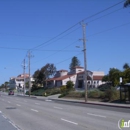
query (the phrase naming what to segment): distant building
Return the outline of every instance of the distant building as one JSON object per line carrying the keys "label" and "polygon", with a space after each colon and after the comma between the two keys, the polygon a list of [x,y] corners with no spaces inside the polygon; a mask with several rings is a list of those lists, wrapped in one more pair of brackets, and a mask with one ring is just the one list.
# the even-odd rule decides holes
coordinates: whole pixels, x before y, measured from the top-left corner
{"label": "distant building", "polygon": [[[20,91],[23,91],[24,87],[24,74],[21,74],[16,77],[11,77],[9,81],[9,88],[12,89],[16,89]],[[25,74],[25,84],[29,82],[29,74]],[[31,76],[31,82],[34,81],[34,80]],[[26,87],[26,86],[25,85],[25,87]]]}
{"label": "distant building", "polygon": [[[50,87],[59,87],[63,85],[66,85],[67,81],[72,81],[74,84],[74,88],[84,88],[84,68],[82,67],[76,66],[78,67],[74,67],[69,73],[67,70],[61,70],[57,71],[57,72],[54,77],[47,80],[47,86]],[[89,74],[85,77],[87,78],[88,89],[91,88],[96,88],[100,85],[103,84],[102,79],[105,74],[103,73],[105,72],[97,71],[88,71],[87,69],[87,74]]]}

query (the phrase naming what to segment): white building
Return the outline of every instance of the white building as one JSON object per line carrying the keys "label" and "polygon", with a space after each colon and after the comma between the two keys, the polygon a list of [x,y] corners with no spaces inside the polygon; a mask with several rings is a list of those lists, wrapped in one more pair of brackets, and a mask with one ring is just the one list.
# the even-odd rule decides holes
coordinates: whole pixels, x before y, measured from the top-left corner
{"label": "white building", "polygon": [[[28,83],[29,82],[29,74],[25,74],[25,77],[24,77],[24,74],[20,74],[20,75],[18,75],[17,77],[11,77],[9,82],[9,87],[10,89],[16,89],[20,91],[23,91],[24,88],[24,78],[25,78],[25,85],[26,85],[26,83]],[[31,77],[31,82],[35,80]],[[26,87],[26,86],[25,87]]]}
{"label": "white building", "polygon": [[[47,80],[47,86],[50,87],[59,87],[63,85],[66,85],[67,81],[71,80],[74,84],[74,88],[84,88],[84,68],[82,67],[75,67],[74,69],[69,72],[66,70],[61,70],[57,71],[56,75],[54,77]],[[104,75],[104,72],[98,71],[87,71],[87,75],[89,76],[86,77],[87,79],[88,88],[96,88],[100,85],[103,84],[102,79]]]}

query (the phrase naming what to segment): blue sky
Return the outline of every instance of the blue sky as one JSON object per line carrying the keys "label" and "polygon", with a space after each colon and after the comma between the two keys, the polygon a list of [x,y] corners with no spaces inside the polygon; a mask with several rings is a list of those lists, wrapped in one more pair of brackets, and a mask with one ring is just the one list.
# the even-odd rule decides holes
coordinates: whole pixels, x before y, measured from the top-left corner
{"label": "blue sky", "polygon": [[[123,2],[112,8],[90,18],[90,16],[99,12],[120,2],[120,0],[58,0],[0,0],[0,61],[1,59],[0,68],[0,84],[4,83],[5,81],[9,81],[10,77],[19,75],[19,74],[23,73],[22,64],[23,59],[26,58],[26,65],[28,65],[27,51],[30,49],[35,48],[31,51],[33,56],[31,59],[31,75],[38,69],[39,69],[47,63],[54,63],[57,69],[65,69],[69,70],[69,65],[73,56],[77,56],[81,63],[81,66],[84,66],[83,54],[82,50],[83,44],[79,39],[83,38],[82,33],[82,28],[80,22],[84,19],[84,23],[87,23],[86,29],[87,47],[87,66],[88,70],[95,71],[104,71],[106,75],[111,67],[115,67],[121,70],[124,63],[130,63],[130,50],[129,52],[130,44],[130,8],[123,8]],[[58,37],[54,38],[55,37],[76,24],[77,25]],[[26,73],[28,73],[28,67],[26,67]],[[74,46],[79,46],[82,48],[77,48]],[[55,39],[51,40],[53,38]]]}

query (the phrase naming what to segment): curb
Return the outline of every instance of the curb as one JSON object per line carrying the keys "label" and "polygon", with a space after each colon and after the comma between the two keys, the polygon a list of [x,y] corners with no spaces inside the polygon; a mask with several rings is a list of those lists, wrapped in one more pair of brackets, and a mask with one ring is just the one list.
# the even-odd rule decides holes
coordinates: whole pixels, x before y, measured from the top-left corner
{"label": "curb", "polygon": [[32,96],[22,95],[18,95],[16,96],[25,97],[36,98],[38,97]]}
{"label": "curb", "polygon": [[[86,102],[78,101],[67,100],[63,99],[64,100],[60,99],[48,98],[46,99],[56,101],[66,102],[79,103],[86,105],[85,104],[95,105],[96,107],[96,105],[101,106],[114,107],[119,108],[123,108],[130,109],[130,106],[124,106],[120,104],[119,105],[113,104],[108,104],[104,103],[103,104],[101,103],[102,104],[98,103],[93,102],[95,103],[90,102],[84,103]],[[29,96],[18,95],[16,96],[24,97],[28,97],[29,99]],[[38,97],[34,96],[30,96],[30,98],[35,98],[40,99]],[[44,99],[43,98],[43,100],[44,100]]]}
{"label": "curb", "polygon": [[79,103],[85,104],[96,105],[105,106],[112,107],[123,108],[130,109],[130,106],[120,106],[113,104],[102,104],[98,103],[86,102],[88,103],[78,101],[74,101],[70,100],[72,101],[66,100],[55,99],[49,98],[50,100],[59,101],[66,102]]}

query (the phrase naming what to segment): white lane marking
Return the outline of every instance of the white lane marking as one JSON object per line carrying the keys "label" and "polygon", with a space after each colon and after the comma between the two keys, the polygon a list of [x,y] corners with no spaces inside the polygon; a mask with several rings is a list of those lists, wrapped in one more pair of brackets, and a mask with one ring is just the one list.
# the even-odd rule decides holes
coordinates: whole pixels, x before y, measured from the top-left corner
{"label": "white lane marking", "polygon": [[18,128],[17,127],[13,122],[9,121],[9,123],[13,125],[17,130]]}
{"label": "white lane marking", "polygon": [[36,105],[40,105],[40,103],[35,103]]}
{"label": "white lane marking", "polygon": [[55,109],[62,109],[64,108],[54,106]]}
{"label": "white lane marking", "polygon": [[89,115],[94,116],[105,118],[106,118],[106,116],[100,115],[90,113],[86,113]]}
{"label": "white lane marking", "polygon": [[16,104],[17,106],[21,106],[22,105]]}
{"label": "white lane marking", "polygon": [[44,100],[47,101],[53,101],[51,100]]}
{"label": "white lane marking", "polygon": [[32,111],[37,112],[38,112],[38,110],[32,109],[31,108]]}
{"label": "white lane marking", "polygon": [[3,112],[1,111],[0,111],[1,114]]}
{"label": "white lane marking", "polygon": [[78,125],[78,123],[74,122],[61,118],[61,120],[75,125]]}
{"label": "white lane marking", "polygon": [[7,118],[7,117],[3,115],[2,115],[6,120]]}
{"label": "white lane marking", "polygon": [[11,103],[9,100],[8,103]]}

